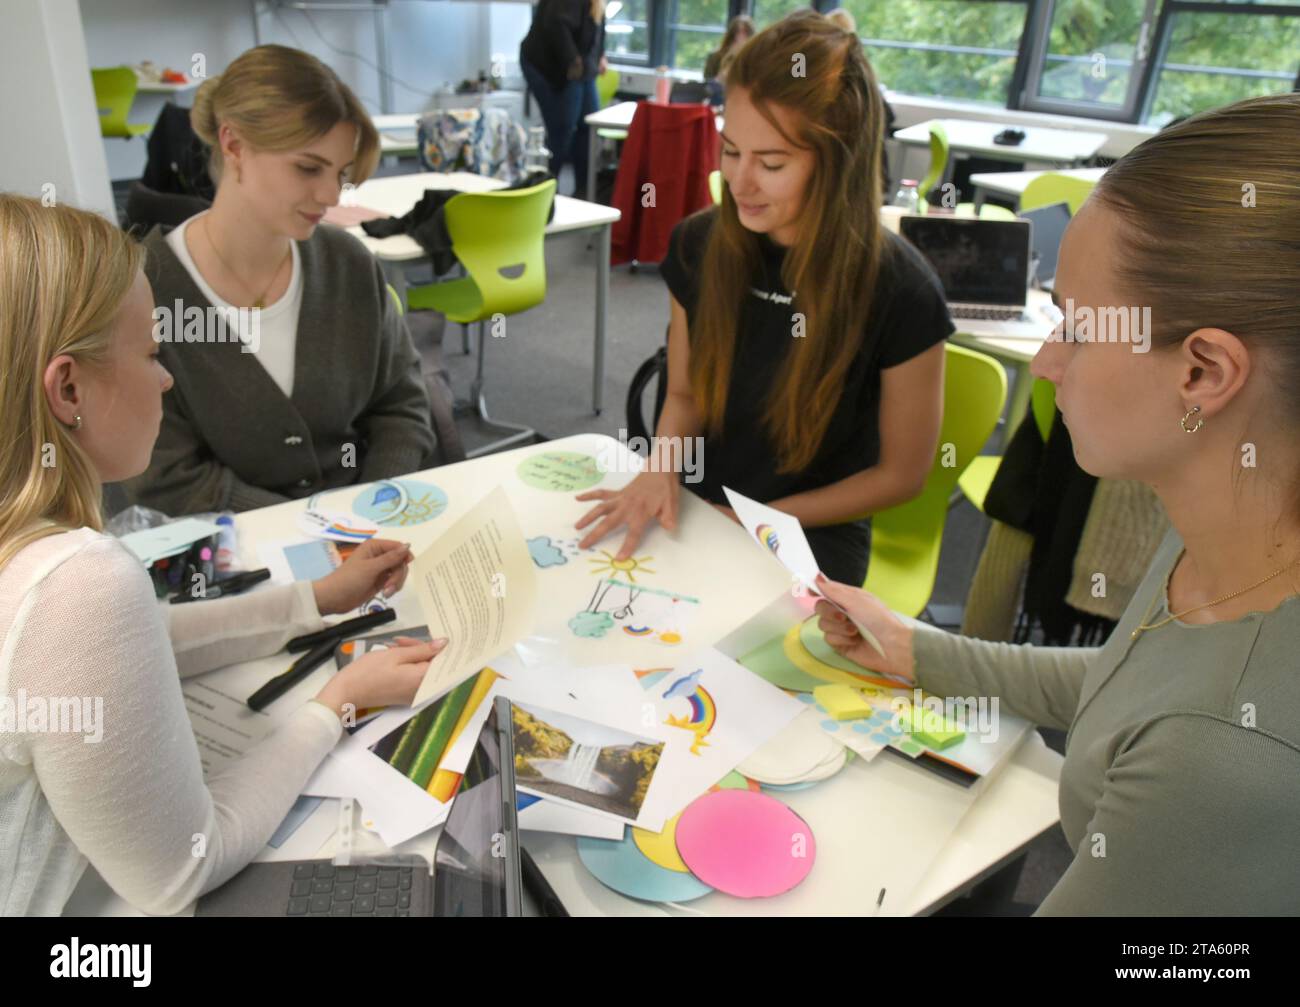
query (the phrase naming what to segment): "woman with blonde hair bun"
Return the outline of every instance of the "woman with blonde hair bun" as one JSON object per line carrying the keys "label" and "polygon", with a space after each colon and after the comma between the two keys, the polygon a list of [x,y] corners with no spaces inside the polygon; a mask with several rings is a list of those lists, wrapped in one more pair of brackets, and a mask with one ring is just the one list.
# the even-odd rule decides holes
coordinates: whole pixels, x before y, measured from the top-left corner
{"label": "woman with blonde hair bun", "polygon": [[213,206],[167,233],[157,227],[144,238],[149,279],[157,297],[155,317],[163,361],[176,379],[149,471],[125,486],[128,499],[173,514],[256,508],[342,486],[397,476],[433,464],[435,443],[419,357],[377,262],[355,237],[320,221],[348,185],[361,183],[373,172],[380,152],[376,130],[355,96],[331,69],[306,52],[267,44],[247,51],[218,76],[205,80],[196,93],[191,118],[195,133],[210,147],[210,173],[218,185]]}
{"label": "woman with blonde hair bun", "polygon": [[205,780],[179,679],[276,652],[294,635],[322,628],[322,615],[341,613],[404,582],[411,554],[403,543],[371,540],[327,578],[184,606],[160,606],[139,559],[102,530],[99,502],[103,483],[132,477],[145,468],[164,417],[163,399],[173,379],[160,362],[152,330],[153,293],[141,269],[142,249],[112,223],[91,213],[0,192],[0,430],[0,722],[0,915],[58,915],[89,863],[117,893],[147,913],[174,913],[235,874],[262,849],[318,765],[342,734],[341,718],[357,708],[409,703],[440,643],[408,643],[352,663],[246,752]]}

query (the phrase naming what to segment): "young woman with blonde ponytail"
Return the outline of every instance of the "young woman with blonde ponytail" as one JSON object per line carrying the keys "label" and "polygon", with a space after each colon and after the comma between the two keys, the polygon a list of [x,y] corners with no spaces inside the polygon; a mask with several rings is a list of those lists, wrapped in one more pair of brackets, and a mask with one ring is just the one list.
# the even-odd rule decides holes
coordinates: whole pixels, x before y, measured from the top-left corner
{"label": "young woman with blonde ponytail", "polygon": [[[411,553],[392,540],[369,543],[327,578],[184,606],[158,606],[149,576],[134,555],[101,530],[101,484],[134,477],[147,465],[164,416],[164,395],[173,385],[153,336],[153,291],[141,270],[142,250],[114,224],[92,213],[0,193],[0,483],[0,915],[59,915],[88,863],[124,898],[147,913],[174,913],[232,876],[262,849],[313,772],[341,735],[341,717],[362,707],[409,702],[440,645],[415,643],[356,661],[295,710],[289,700],[282,725],[205,782],[179,679],[276,652],[294,635],[323,627],[322,615],[338,614],[403,583]],[[205,855],[194,855],[201,836]]]}
{"label": "young woman with blonde ponytail", "polygon": [[[845,582],[862,584],[868,560],[868,515],[917,496],[935,459],[943,402],[943,343],[953,329],[938,279],[917,251],[882,227],[880,217],[884,106],[879,87],[858,40],[812,10],[791,13],[741,46],[728,71],[721,168],[725,184],[721,206],[696,213],[676,226],[662,273],[669,287],[668,392],[656,432],[670,448],[676,438],[703,436],[702,480],[687,487],[727,513],[724,485],[799,518],[823,571]],[[679,481],[668,464],[650,467],[623,490],[587,492],[577,499],[601,501],[576,527],[595,526],[581,543],[586,548],[626,524],[620,558],[626,558],[651,522],[675,526]]]}
{"label": "young woman with blonde ponytail", "polygon": [[306,52],[267,44],[243,53],[223,73],[200,84],[190,117],[196,133],[210,148],[210,171],[218,186],[213,206],[167,233],[157,228],[145,236],[146,269],[155,293],[162,359],[176,379],[149,471],[125,487],[129,499],[175,515],[206,511],[245,510],[356,483],[396,476],[433,465],[435,442],[419,357],[377,262],[355,237],[320,221],[326,209],[338,203],[345,184],[365,181],[378,162],[378,136],[362,106],[331,69]]}
{"label": "young woman with blonde ponytail", "polygon": [[[827,640],[843,655],[865,666],[912,680],[937,697],[988,697],[1032,722],[1070,731],[1060,781],[1060,824],[1076,856],[1037,912],[1046,914],[1211,916],[1299,915],[1300,751],[1300,301],[1300,94],[1254,98],[1195,116],[1147,139],[1109,169],[1064,234],[1054,291],[1067,317],[1031,364],[1034,375],[1051,380],[1080,467],[1097,477],[1143,481],[1158,495],[1173,526],[1113,634],[1101,648],[1058,648],[983,642],[901,619],[860,588],[826,582],[822,588],[883,642],[886,660],[867,647],[853,625],[823,603],[818,606]],[[1141,340],[1132,338],[1133,312],[1147,315]],[[1105,585],[1105,570],[1091,573],[1095,584]]]}

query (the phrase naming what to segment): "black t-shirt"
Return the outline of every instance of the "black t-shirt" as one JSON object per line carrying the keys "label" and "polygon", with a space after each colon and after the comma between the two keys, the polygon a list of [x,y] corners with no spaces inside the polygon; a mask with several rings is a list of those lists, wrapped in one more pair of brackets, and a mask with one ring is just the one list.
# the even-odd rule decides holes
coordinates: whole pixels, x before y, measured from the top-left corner
{"label": "black t-shirt", "polygon": [[[705,437],[701,482],[685,485],[707,500],[725,504],[724,484],[762,503],[823,487],[878,464],[880,449],[879,413],[882,369],[900,365],[947,338],[954,331],[939,280],[926,260],[906,241],[887,231],[868,326],[858,356],[848,370],[839,402],[813,462],[801,472],[777,473],[777,452],[762,422],[768,395],[793,344],[792,315],[799,306],[782,285],[780,273],[786,249],[761,234],[762,266],[742,307],[722,433]],[[675,227],[661,272],[672,294],[685,308],[692,333],[698,294],[698,270],[717,211],[716,207],[687,217]],[[834,579],[860,583],[865,575],[868,541],[867,522],[807,529],[810,544],[824,572]]]}

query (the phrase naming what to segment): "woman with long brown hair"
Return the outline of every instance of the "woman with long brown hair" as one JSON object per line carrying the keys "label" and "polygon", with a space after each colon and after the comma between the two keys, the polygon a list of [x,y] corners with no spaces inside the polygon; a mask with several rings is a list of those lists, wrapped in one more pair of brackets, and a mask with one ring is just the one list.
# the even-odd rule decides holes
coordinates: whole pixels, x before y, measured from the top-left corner
{"label": "woman with long brown hair", "polygon": [[0,915],[58,915],[89,863],[119,895],[147,913],[175,913],[243,868],[264,846],[315,769],[341,736],[343,719],[363,707],[409,702],[440,644],[407,643],[353,663],[311,697],[309,684],[285,702],[284,719],[254,746],[205,781],[179,679],[274,653],[292,636],[322,628],[322,615],[342,614],[381,591],[400,589],[412,554],[403,543],[371,540],[326,578],[183,606],[158,606],[148,575],[135,556],[101,529],[102,484],[137,475],[149,461],[173,378],[159,361],[151,314],[155,298],[141,269],[143,251],[114,224],[95,214],[0,193],[0,430],[0,721]]}
{"label": "woman with long brown hair", "polygon": [[[883,98],[857,39],[810,10],[793,13],[747,42],[730,67],[722,152],[722,206],[692,215],[676,227],[662,272],[671,292],[667,397],[657,428],[660,446],[670,449],[675,438],[704,436],[702,480],[689,488],[725,511],[724,485],[799,518],[822,569],[846,582],[861,583],[866,573],[869,515],[918,495],[935,457],[942,410],[943,342],[953,329],[938,280],[919,254],[880,225]],[[618,556],[628,556],[653,519],[671,529],[676,523],[678,480],[668,464],[656,464],[620,492],[594,491],[577,499],[602,501],[577,524],[578,529],[600,521],[581,543],[587,547],[625,524],[629,529]]]}
{"label": "woman with long brown hair", "polygon": [[[1300,674],[1300,324],[1300,94],[1248,100],[1190,118],[1145,141],[1109,169],[1065,232],[1054,291],[1067,316],[1031,364],[1034,375],[1051,380],[1080,467],[1099,477],[1146,482],[1160,499],[1173,525],[1111,638],[1100,648],[1058,648],[983,642],[899,618],[862,589],[828,582],[821,587],[882,641],[887,659],[867,647],[853,625],[823,602],[818,607],[828,643],[863,666],[913,680],[936,697],[990,697],[1036,723],[1070,731],[1060,781],[1060,822],[1075,859],[1037,911],[1043,914],[1172,915],[1300,914],[1297,837],[1300,833]],[[1089,572],[1104,591],[1107,570]]]}

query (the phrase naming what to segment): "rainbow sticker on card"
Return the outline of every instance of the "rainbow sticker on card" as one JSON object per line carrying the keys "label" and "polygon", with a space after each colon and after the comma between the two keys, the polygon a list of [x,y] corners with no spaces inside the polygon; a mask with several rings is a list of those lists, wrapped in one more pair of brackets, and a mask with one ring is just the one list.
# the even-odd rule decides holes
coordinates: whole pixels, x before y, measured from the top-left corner
{"label": "rainbow sticker on card", "polygon": [[348,513],[310,508],[299,515],[298,523],[301,530],[314,537],[340,542],[358,544],[375,536],[379,531],[378,526]]}
{"label": "rainbow sticker on card", "polygon": [[774,554],[778,554],[779,546],[779,539],[776,530],[771,526],[767,524],[759,524],[755,529],[755,535],[759,542],[767,548]]}

